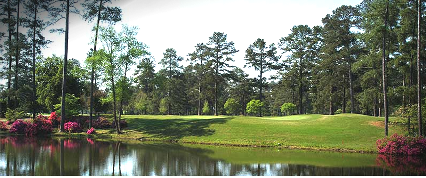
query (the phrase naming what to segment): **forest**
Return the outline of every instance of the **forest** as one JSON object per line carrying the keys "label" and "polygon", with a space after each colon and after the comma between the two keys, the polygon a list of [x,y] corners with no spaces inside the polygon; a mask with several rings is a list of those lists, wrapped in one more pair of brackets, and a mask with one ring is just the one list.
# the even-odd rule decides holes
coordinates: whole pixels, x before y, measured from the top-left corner
{"label": "forest", "polygon": [[[43,0],[0,0],[1,31],[0,36],[2,53],[0,77],[4,84],[0,86],[0,116],[8,118],[36,117],[38,113],[49,113],[55,111],[65,117],[88,115],[112,114],[115,118],[124,115],[234,115],[277,116],[297,114],[324,114],[355,113],[387,118],[391,116],[401,117],[421,128],[422,116],[426,115],[425,83],[420,80],[424,79],[426,30],[425,3],[419,0],[364,0],[356,6],[342,5],[323,17],[321,26],[294,25],[290,34],[284,34],[275,44],[260,38],[253,39],[253,43],[245,49],[236,49],[234,42],[228,40],[226,32],[214,32],[194,45],[193,51],[187,51],[187,56],[178,56],[174,48],[165,49],[162,59],[154,59],[149,50],[149,46],[135,37],[140,32],[144,32],[138,27],[124,25],[118,30],[117,23],[121,21],[122,8],[113,6],[111,0]],[[88,23],[93,24],[93,38],[92,47],[83,63],[76,59],[67,59],[68,44],[64,44],[65,56],[43,56],[42,51],[52,42],[41,33],[60,21],[67,21],[62,29],[50,29],[52,33],[64,33],[65,41],[68,37],[69,13],[77,13]],[[252,78],[241,68],[231,65],[235,53],[245,53],[245,67],[255,69],[259,76]],[[161,66],[161,70],[156,71],[155,66]],[[275,75],[268,76],[264,73],[271,72]],[[185,61],[190,63],[185,66],[181,65]],[[129,70],[136,65],[136,71]]]}

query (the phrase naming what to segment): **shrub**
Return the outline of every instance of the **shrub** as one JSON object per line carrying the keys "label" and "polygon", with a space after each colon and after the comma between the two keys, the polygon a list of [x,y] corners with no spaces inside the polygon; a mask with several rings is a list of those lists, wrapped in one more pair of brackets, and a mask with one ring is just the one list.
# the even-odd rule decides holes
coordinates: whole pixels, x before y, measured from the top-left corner
{"label": "shrub", "polygon": [[342,109],[339,109],[335,111],[335,114],[342,114],[343,113]]}
{"label": "shrub", "polygon": [[229,98],[224,105],[224,109],[225,109],[227,114],[230,114],[237,115],[240,107],[240,105],[235,99],[231,98]]}
{"label": "shrub", "polygon": [[1,131],[5,131],[9,129],[8,128],[6,122],[4,122],[0,121],[0,129]]}
{"label": "shrub", "polygon": [[68,131],[70,133],[77,133],[82,131],[81,127],[80,126],[77,122],[68,122],[64,124],[64,130]]}
{"label": "shrub", "polygon": [[[127,126],[127,122],[125,120],[121,120],[119,121],[120,125],[120,128],[126,128]],[[116,121],[113,121],[112,126],[113,127],[115,128],[116,127],[115,122]]]}
{"label": "shrub", "polygon": [[292,103],[284,103],[281,107],[281,112],[286,113],[286,115],[291,115],[296,107],[296,105]]}
{"label": "shrub", "polygon": [[[104,117],[101,117],[97,118],[97,119],[93,121],[92,126],[93,127],[97,129],[101,129],[110,128],[112,127],[112,123],[107,119]],[[90,121],[85,121],[88,122]]]}
{"label": "shrub", "polygon": [[19,109],[12,110],[14,109],[7,108],[7,110],[5,114],[6,119],[9,121],[14,122],[18,119],[23,119],[25,116],[24,112],[22,111],[17,110]]}
{"label": "shrub", "polygon": [[31,136],[29,137],[37,135],[38,131],[37,133],[38,129],[38,124],[36,123],[31,123],[27,122],[27,126],[25,128],[25,135],[27,136]]}
{"label": "shrub", "polygon": [[205,114],[209,114],[210,112],[209,104],[208,101],[205,101],[202,109],[202,113]]}
{"label": "shrub", "polygon": [[57,116],[56,112],[51,112],[50,116],[49,116],[48,120],[50,120],[53,126],[58,126],[60,124],[60,120],[61,118]]}
{"label": "shrub", "polygon": [[379,153],[383,154],[396,155],[419,155],[426,154],[426,138],[420,137],[405,137],[400,135],[394,134],[392,136],[377,140],[376,144],[379,151]]}
{"label": "shrub", "polygon": [[[258,115],[260,114],[260,110],[264,105],[264,103],[259,100],[254,100],[254,99],[252,100],[247,104],[246,109],[247,113],[250,114],[254,114]],[[261,110],[264,111],[264,108]]]}
{"label": "shrub", "polygon": [[96,132],[94,128],[92,126],[89,130],[88,129],[86,133],[90,135],[91,134],[95,134]]}
{"label": "shrub", "polygon": [[24,134],[25,132],[25,128],[27,127],[28,123],[23,121],[24,120],[16,120],[12,125],[9,131],[11,133],[20,134]]}
{"label": "shrub", "polygon": [[35,134],[50,134],[52,131],[53,123],[52,125],[52,120],[44,116],[40,115],[38,115],[34,121],[34,122],[32,123],[37,125],[37,133]]}

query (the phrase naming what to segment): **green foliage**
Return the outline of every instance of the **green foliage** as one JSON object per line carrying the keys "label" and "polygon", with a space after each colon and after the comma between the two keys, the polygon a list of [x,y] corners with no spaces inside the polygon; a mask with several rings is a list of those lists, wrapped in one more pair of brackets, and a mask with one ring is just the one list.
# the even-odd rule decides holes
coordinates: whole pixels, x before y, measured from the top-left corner
{"label": "green foliage", "polygon": [[24,111],[19,111],[19,109],[13,109],[7,108],[7,110],[5,114],[6,119],[9,121],[13,122],[17,120],[18,119],[23,119],[25,116]]}
{"label": "green foliage", "polygon": [[160,102],[159,108],[159,112],[164,115],[165,114],[167,113],[168,109],[169,99],[167,98],[162,98]]}
{"label": "green foliage", "polygon": [[[65,101],[66,105],[66,109],[65,116],[68,118],[72,117],[70,116],[75,116],[79,114],[81,109],[80,98],[77,97],[72,94],[67,93],[66,96]],[[56,104],[55,107],[56,112],[60,117],[61,113],[61,104]],[[61,97],[59,99],[61,102]]]}
{"label": "green foliage", "polygon": [[225,109],[227,114],[238,115],[238,113],[240,109],[240,104],[233,98],[229,98],[224,105],[224,109]]}
{"label": "green foliage", "polygon": [[336,114],[342,114],[343,113],[342,109],[339,109],[334,112]]}
{"label": "green foliage", "polygon": [[255,99],[251,100],[247,105],[246,108],[246,112],[249,114],[254,114],[256,115],[260,114],[260,109],[263,108],[264,104],[264,103],[259,100],[253,100]]}
{"label": "green foliage", "polygon": [[202,113],[206,115],[206,114],[210,114],[210,109],[208,101],[205,101],[202,109]]}
{"label": "green foliage", "polygon": [[286,115],[292,115],[292,114],[296,108],[296,105],[292,103],[284,103],[281,107],[281,112],[286,113]]}

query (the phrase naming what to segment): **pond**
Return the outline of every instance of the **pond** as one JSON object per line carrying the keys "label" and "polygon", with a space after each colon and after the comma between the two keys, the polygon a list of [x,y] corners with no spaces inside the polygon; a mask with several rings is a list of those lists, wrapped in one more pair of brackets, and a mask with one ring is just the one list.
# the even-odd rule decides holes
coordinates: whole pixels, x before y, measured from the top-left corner
{"label": "pond", "polygon": [[28,175],[45,176],[61,175],[80,176],[109,176],[113,175],[130,176],[152,176],[156,175],[163,176],[208,176],[212,175],[223,176],[286,176],[307,175],[312,176],[316,175],[327,176],[361,176],[366,175],[371,176],[394,175],[426,175],[426,167],[424,159],[416,157],[405,157],[399,158],[370,154],[327,152],[268,148],[229,147],[219,146],[197,145],[132,141],[116,142],[87,139],[75,139],[12,137],[0,136],[0,176],[24,176]]}

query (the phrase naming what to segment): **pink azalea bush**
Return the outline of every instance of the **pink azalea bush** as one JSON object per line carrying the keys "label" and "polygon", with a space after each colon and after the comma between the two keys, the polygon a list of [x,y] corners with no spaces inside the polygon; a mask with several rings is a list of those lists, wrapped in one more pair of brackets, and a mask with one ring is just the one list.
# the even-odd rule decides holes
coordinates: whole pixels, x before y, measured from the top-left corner
{"label": "pink azalea bush", "polygon": [[58,126],[60,124],[60,120],[61,118],[56,115],[56,112],[51,112],[50,116],[49,116],[48,120],[50,120],[53,126]]}
{"label": "pink azalea bush", "polygon": [[49,134],[53,131],[52,130],[53,125],[51,120],[46,117],[42,115],[38,115],[32,124],[37,126],[37,133],[35,134]]}
{"label": "pink azalea bush", "polygon": [[70,133],[77,133],[82,131],[81,127],[80,126],[77,122],[68,122],[64,124],[64,130],[68,131]]}
{"label": "pink azalea bush", "polygon": [[90,135],[91,134],[95,134],[96,132],[94,128],[92,126],[89,130],[88,129],[86,133]]}
{"label": "pink azalea bush", "polygon": [[9,130],[10,133],[20,134],[24,134],[25,132],[25,130],[28,124],[29,123],[19,119],[14,122],[13,123],[10,129]]}
{"label": "pink azalea bush", "polygon": [[426,138],[422,137],[405,137],[401,135],[396,134],[392,135],[392,136],[377,140],[376,144],[378,150],[380,154],[399,155],[419,155],[426,154]]}

